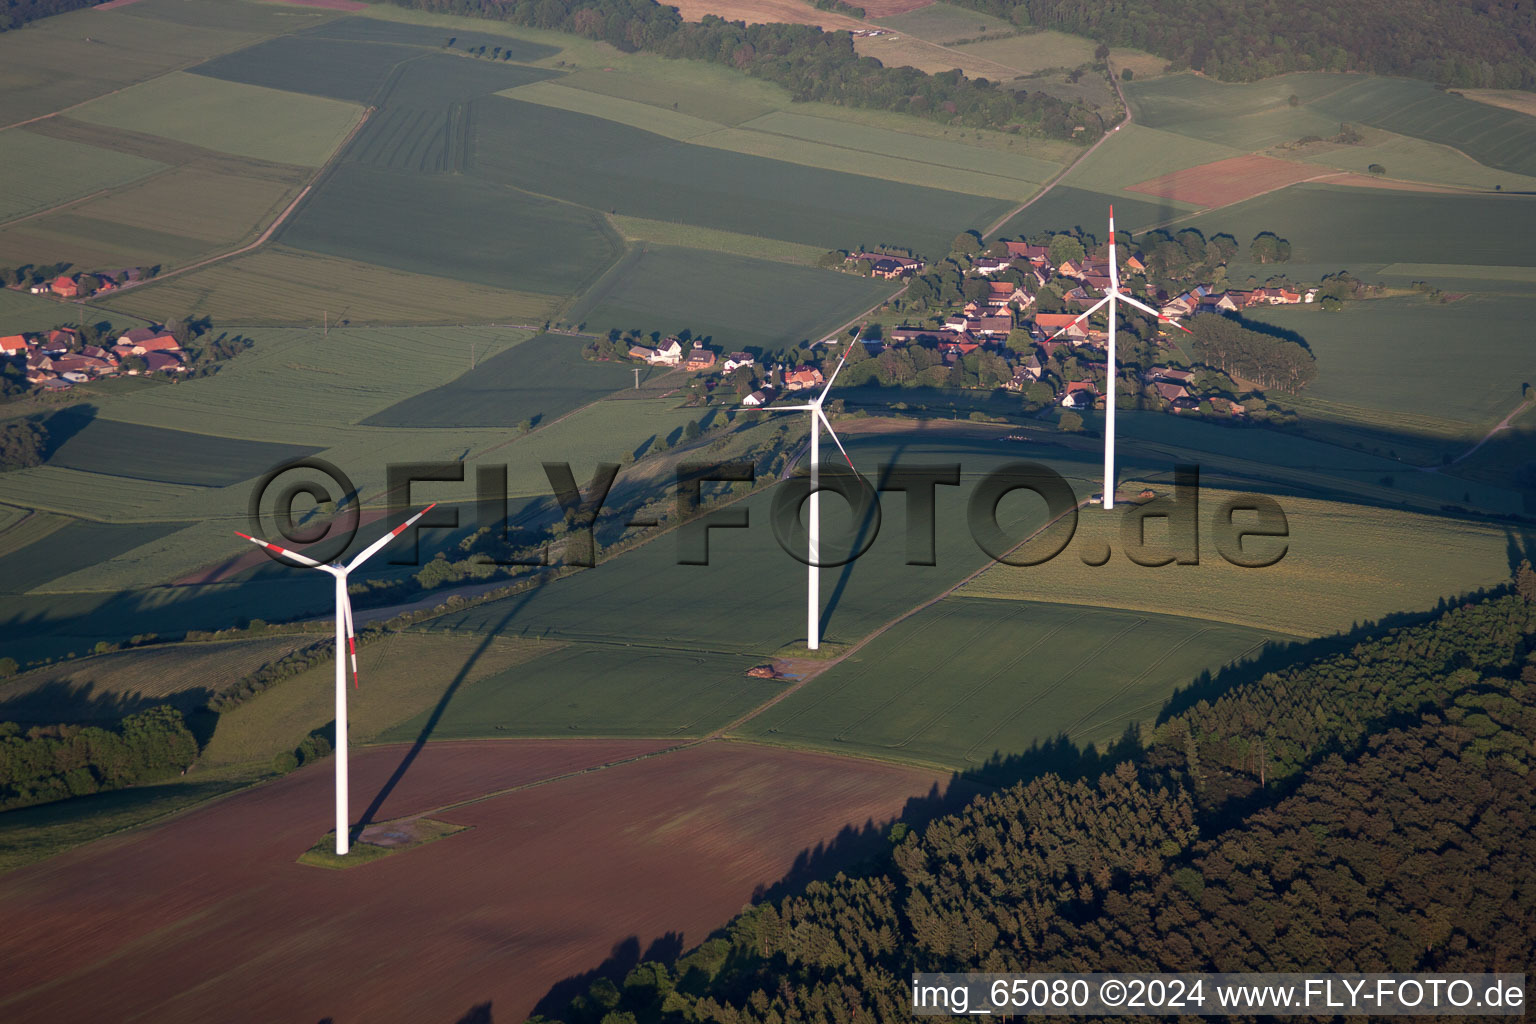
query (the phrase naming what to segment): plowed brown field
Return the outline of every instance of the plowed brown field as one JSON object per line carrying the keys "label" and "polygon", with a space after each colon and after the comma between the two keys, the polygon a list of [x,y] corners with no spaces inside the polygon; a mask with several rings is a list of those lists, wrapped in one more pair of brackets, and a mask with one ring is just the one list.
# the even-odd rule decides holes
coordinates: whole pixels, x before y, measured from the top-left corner
{"label": "plowed brown field", "polygon": [[1258,155],[1246,155],[1192,167],[1128,186],[1128,190],[1208,207],[1224,206],[1301,181],[1333,175],[1333,171],[1308,164]]}
{"label": "plowed brown field", "polygon": [[[455,1022],[472,1007],[490,1003],[495,1020],[520,1021],[556,982],[592,969],[630,938],[638,951],[665,937],[692,946],[797,865],[797,856],[869,821],[886,822],[940,779],[936,772],[719,740],[663,753],[664,741],[513,740],[428,744],[383,804],[378,819],[417,814],[476,796],[526,786],[431,815],[472,830],[353,869],[332,871],[294,863],[327,827],[333,783],[329,761],[156,826],[109,839],[0,877],[0,903],[8,919],[0,945],[7,983],[0,992],[0,1018],[10,1022],[128,1021],[184,1022]],[[402,761],[404,747],[366,749],[353,760],[354,813],[359,813]],[[880,838],[838,845],[855,857]]]}

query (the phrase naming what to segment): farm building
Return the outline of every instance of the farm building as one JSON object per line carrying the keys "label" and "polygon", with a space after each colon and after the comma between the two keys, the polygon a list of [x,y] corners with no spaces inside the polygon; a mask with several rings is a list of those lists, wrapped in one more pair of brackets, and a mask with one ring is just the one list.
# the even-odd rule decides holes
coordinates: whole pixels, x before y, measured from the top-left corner
{"label": "farm building", "polygon": [[55,295],[66,298],[73,298],[78,295],[79,289],[75,280],[67,275],[60,275],[48,286]]}

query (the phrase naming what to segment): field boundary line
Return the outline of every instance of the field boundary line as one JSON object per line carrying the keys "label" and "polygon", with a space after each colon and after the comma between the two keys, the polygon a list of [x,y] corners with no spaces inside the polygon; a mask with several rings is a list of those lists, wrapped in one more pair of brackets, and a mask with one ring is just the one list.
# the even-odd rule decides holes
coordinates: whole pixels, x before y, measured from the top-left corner
{"label": "field boundary line", "polygon": [[[898,624],[936,604],[971,582],[1000,561],[990,559],[977,569],[952,585],[887,622],[853,644],[842,654],[807,673],[804,677],[738,719],[710,733],[705,739],[725,738],[732,732],[798,691],[829,669],[857,653],[874,640]],[[1064,512],[1042,525],[1010,549],[1006,554],[1023,547],[1068,515],[1075,515],[1088,504],[1081,501],[1068,512]]]}
{"label": "field boundary line", "polygon": [[1471,456],[1486,444],[1497,434],[1510,428],[1513,420],[1519,416],[1536,402],[1536,394],[1524,399],[1521,404],[1508,414],[1491,429],[1472,447],[1452,461],[1451,465],[1459,464]]}

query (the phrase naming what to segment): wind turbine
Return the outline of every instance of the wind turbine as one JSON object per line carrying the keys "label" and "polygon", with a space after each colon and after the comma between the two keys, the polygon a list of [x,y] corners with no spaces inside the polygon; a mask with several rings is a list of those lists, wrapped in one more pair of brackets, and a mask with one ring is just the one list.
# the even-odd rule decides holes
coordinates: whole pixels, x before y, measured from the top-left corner
{"label": "wind turbine", "polygon": [[1116,334],[1116,301],[1124,302],[1153,316],[1160,322],[1169,323],[1188,333],[1194,333],[1140,300],[1120,290],[1115,245],[1115,234],[1112,204],[1109,210],[1109,264],[1110,286],[1105,296],[1073,321],[1050,336],[1049,341],[1080,323],[1105,306],[1109,306],[1107,351],[1104,467],[1103,508],[1113,509],[1115,479],[1115,438]]}
{"label": "wind turbine", "polygon": [[345,565],[321,563],[304,555],[237,531],[237,535],[304,566],[327,572],[334,577],[336,613],[335,726],[336,774],[335,778],[336,854],[344,857],[349,851],[349,820],[347,714],[343,649],[350,655],[355,688],[357,684],[357,667],[354,620],[347,588],[348,575],[433,508],[434,502],[376,541]]}
{"label": "wind turbine", "polygon": [[[819,430],[823,424],[851,468],[857,472],[823,410],[823,405],[836,377],[846,361],[848,350],[846,348],[833,373],[827,380],[822,392],[807,404],[790,406],[774,406],[769,408],[769,412],[807,411],[811,414],[810,447],[810,485],[808,525],[808,558],[807,645],[809,650],[819,650],[819,533]],[[849,345],[859,343],[856,337]]]}

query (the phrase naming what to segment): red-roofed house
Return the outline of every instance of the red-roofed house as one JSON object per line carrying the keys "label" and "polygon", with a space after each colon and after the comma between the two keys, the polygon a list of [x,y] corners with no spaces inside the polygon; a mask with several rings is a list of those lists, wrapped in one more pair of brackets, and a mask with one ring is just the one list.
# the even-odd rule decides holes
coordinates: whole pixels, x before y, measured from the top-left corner
{"label": "red-roofed house", "polygon": [[789,371],[784,374],[783,383],[786,390],[795,391],[813,387],[823,382],[823,376],[819,370],[812,367],[803,367],[799,369]]}
{"label": "red-roofed house", "polygon": [[1080,314],[1064,313],[1038,313],[1034,319],[1035,326],[1048,336],[1060,331],[1064,337],[1080,339],[1087,337],[1086,322],[1077,323]]}
{"label": "red-roofed house", "polygon": [[29,342],[23,334],[10,336],[0,337],[0,355],[13,356],[24,353],[29,347]]}
{"label": "red-roofed house", "polygon": [[50,284],[50,290],[59,297],[72,298],[77,297],[79,289],[74,279],[66,275],[60,275]]}
{"label": "red-roofed house", "polygon": [[695,346],[689,353],[684,364],[685,369],[696,372],[706,370],[712,367],[716,361],[716,353],[710,349],[699,346]]}
{"label": "red-roofed house", "polygon": [[1039,245],[1030,245],[1023,242],[1005,242],[1010,258],[1022,258],[1037,264],[1043,263],[1049,259],[1048,247]]}

